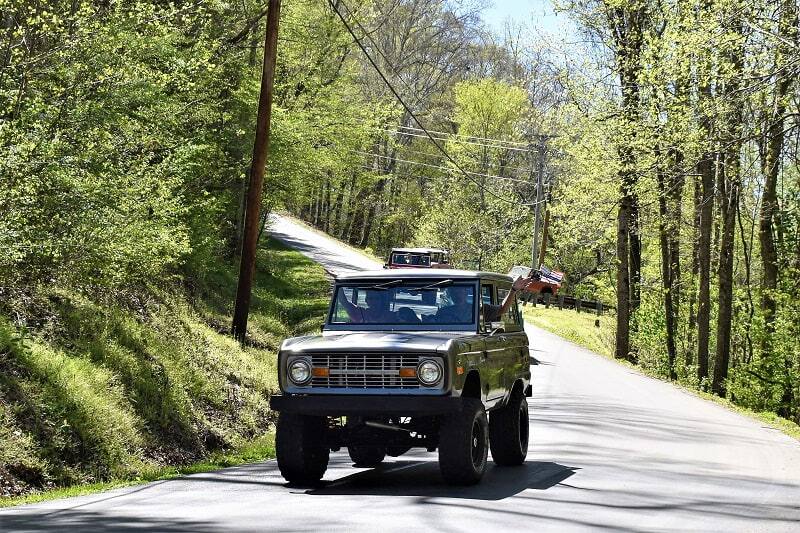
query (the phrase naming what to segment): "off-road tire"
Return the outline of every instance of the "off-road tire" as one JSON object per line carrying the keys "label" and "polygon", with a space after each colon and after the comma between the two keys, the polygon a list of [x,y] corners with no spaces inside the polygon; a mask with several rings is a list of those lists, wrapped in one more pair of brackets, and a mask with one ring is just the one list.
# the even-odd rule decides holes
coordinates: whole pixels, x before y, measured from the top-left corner
{"label": "off-road tire", "polygon": [[468,398],[463,399],[462,412],[447,417],[440,426],[439,441],[439,465],[442,476],[446,483],[456,485],[470,485],[478,483],[481,479],[486,469],[489,446],[488,437],[489,432],[487,416],[481,401],[476,399]]}
{"label": "off-road tire", "polygon": [[397,457],[401,456],[409,451],[411,447],[405,446],[387,446],[386,449],[386,455],[393,457]]}
{"label": "off-road tire", "polygon": [[529,431],[528,408],[526,399],[518,388],[513,393],[506,406],[491,412],[489,422],[489,439],[493,461],[500,466],[518,466],[524,463],[528,451]]}
{"label": "off-road tire", "polygon": [[327,428],[327,421],[325,417],[320,417],[301,415],[290,413],[280,413],[277,424],[276,435],[276,455],[279,469],[282,475],[289,483],[301,485],[317,485],[326,471],[329,459],[329,450],[324,441]]}
{"label": "off-road tire", "polygon": [[361,446],[352,446],[348,447],[348,453],[355,466],[360,467],[374,467],[380,464],[384,459],[386,455],[386,451],[382,446],[368,445],[363,445]]}

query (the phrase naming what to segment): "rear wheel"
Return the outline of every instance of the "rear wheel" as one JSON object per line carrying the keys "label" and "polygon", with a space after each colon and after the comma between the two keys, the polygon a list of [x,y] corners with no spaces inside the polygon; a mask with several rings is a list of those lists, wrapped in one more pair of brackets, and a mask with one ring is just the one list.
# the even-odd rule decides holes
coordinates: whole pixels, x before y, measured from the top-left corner
{"label": "rear wheel", "polygon": [[512,394],[507,405],[491,412],[489,426],[490,443],[493,460],[498,466],[515,466],[523,464],[527,455],[529,436],[529,430],[528,407],[526,399],[520,390],[516,389]]}
{"label": "rear wheel", "polygon": [[280,413],[276,431],[276,453],[279,470],[284,478],[291,483],[298,484],[315,484],[319,482],[326,471],[329,459],[329,450],[325,443],[325,434],[327,430],[327,421],[325,417],[319,417],[300,415],[289,413]]}
{"label": "rear wheel", "polygon": [[445,481],[450,484],[465,485],[475,484],[480,481],[486,469],[489,444],[488,439],[488,421],[483,405],[480,400],[468,398],[463,400],[463,407],[461,413],[449,417],[441,424],[439,438],[439,462],[441,473]]}
{"label": "rear wheel", "polygon": [[355,466],[362,467],[373,467],[379,465],[384,459],[386,455],[386,451],[382,446],[367,445],[365,446],[352,446],[348,447],[348,453]]}

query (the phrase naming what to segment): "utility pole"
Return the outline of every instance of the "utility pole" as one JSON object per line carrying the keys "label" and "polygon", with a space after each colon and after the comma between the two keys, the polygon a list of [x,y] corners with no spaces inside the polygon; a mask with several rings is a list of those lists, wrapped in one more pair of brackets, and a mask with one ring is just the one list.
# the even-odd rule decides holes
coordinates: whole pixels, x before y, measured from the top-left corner
{"label": "utility pole", "polygon": [[[536,178],[536,192],[534,208],[534,226],[532,238],[531,259],[532,269],[536,271],[539,267],[539,237],[541,230],[541,208],[543,197],[543,181],[545,157],[546,153],[546,136],[539,136],[538,153],[538,168]],[[533,173],[533,162],[531,162],[531,173]],[[534,153],[532,145],[530,153]],[[533,181],[533,175],[530,180]]]}
{"label": "utility pole", "polygon": [[549,233],[550,219],[549,194],[546,194],[544,198],[544,220],[542,228],[541,246],[539,252],[539,264],[540,266],[544,264],[547,248],[547,244]]}
{"label": "utility pole", "polygon": [[242,343],[245,339],[249,312],[259,230],[259,222],[263,182],[268,152],[273,90],[277,50],[277,43],[280,7],[280,0],[269,0],[268,7],[262,75],[253,156],[246,202],[243,240],[240,263],[240,268],[232,328],[233,336]]}

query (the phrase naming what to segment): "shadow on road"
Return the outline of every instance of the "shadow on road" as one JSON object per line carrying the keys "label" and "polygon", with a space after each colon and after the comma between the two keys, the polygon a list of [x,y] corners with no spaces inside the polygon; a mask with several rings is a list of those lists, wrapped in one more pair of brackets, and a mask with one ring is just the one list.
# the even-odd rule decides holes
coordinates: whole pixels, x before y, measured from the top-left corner
{"label": "shadow on road", "polygon": [[29,532],[58,531],[98,531],[120,533],[136,531],[155,531],[171,533],[219,531],[219,525],[210,524],[205,522],[172,518],[149,518],[140,514],[126,516],[122,514],[82,510],[72,510],[59,513],[57,521],[44,520],[42,516],[34,514],[4,515],[0,523],[0,531]]}
{"label": "shadow on road", "polygon": [[572,476],[579,469],[550,462],[540,462],[530,461],[519,467],[490,467],[479,485],[464,487],[456,487],[445,484],[440,476],[437,461],[398,461],[369,470],[349,475],[320,488],[307,491],[307,495],[365,495],[439,497],[497,501],[514,496],[528,489],[547,490]]}

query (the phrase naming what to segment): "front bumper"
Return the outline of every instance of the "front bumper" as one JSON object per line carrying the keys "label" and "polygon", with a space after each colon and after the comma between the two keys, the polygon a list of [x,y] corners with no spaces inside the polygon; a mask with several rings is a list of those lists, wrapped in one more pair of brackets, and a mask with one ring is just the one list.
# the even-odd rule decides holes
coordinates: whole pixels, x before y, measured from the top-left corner
{"label": "front bumper", "polygon": [[321,416],[421,416],[443,415],[458,412],[463,408],[461,398],[449,396],[415,396],[325,395],[298,395],[284,394],[270,397],[270,406],[274,411]]}

